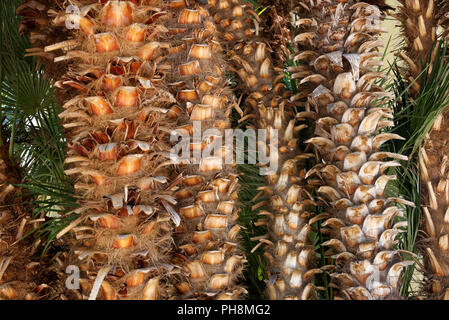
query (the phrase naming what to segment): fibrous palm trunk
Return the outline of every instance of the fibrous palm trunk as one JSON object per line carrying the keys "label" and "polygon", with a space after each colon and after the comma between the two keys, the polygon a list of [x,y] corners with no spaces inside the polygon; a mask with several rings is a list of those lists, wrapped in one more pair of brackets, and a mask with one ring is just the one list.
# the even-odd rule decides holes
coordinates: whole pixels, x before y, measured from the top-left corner
{"label": "fibrous palm trunk", "polygon": [[299,132],[307,127],[303,124],[297,124],[297,120],[304,120],[304,113],[294,109],[286,110],[291,101],[276,96],[266,108],[259,108],[260,120],[259,126],[268,130],[274,129],[278,131],[279,139],[279,150],[275,152],[271,151],[269,156],[277,159],[279,167],[276,171],[270,173],[267,178],[267,186],[263,188],[270,198],[268,209],[261,213],[269,217],[269,242],[265,254],[269,262],[267,290],[267,296],[271,299],[296,299],[307,300],[317,298],[313,281],[315,275],[322,272],[319,268],[316,268],[315,249],[311,240],[312,224],[319,220],[312,208],[317,205],[305,178],[306,172],[306,160],[314,157],[313,153],[305,153],[301,148]]}
{"label": "fibrous palm trunk", "polygon": [[[257,221],[258,225],[266,224],[270,232],[266,236],[258,239],[260,243],[253,250],[262,245],[266,246],[265,255],[269,264],[268,269],[269,277],[267,295],[270,299],[291,299],[300,298],[307,299],[311,293],[311,285],[303,281],[305,270],[307,270],[309,259],[313,254],[313,249],[308,242],[307,207],[313,202],[309,199],[311,195],[306,192],[302,186],[304,174],[301,170],[302,160],[311,156],[300,152],[299,147],[298,134],[305,126],[297,125],[295,118],[297,111],[294,104],[289,101],[292,93],[284,90],[284,84],[280,82],[284,77],[282,60],[273,66],[271,58],[271,50],[279,50],[274,43],[271,49],[260,36],[264,26],[257,15],[248,4],[244,5],[241,1],[211,1],[214,20],[219,28],[221,35],[229,49],[227,55],[233,70],[237,73],[242,81],[242,91],[247,94],[244,104],[247,119],[255,119],[249,128],[265,129],[266,141],[258,141],[258,148],[265,150],[271,162],[260,167],[266,171],[266,186],[260,188],[261,192],[265,193],[268,199],[266,206],[269,210],[263,210],[259,213],[262,218]],[[270,172],[269,165],[276,165]],[[277,129],[277,137],[272,133]],[[269,148],[274,144],[275,148]]]}
{"label": "fibrous palm trunk", "polygon": [[[264,219],[259,222],[267,225],[268,233],[253,250],[263,244],[265,251],[264,255],[268,261],[267,272],[267,285],[266,296],[270,299],[312,299],[316,297],[313,281],[314,275],[322,271],[314,268],[315,254],[310,237],[314,215],[312,206],[316,204],[305,180],[306,160],[313,158],[313,154],[305,153],[300,136],[301,131],[307,127],[303,122],[310,113],[301,112],[301,97],[293,92],[286,90],[286,76],[285,69],[291,48],[290,11],[293,6],[293,2],[285,3],[275,2],[270,4],[270,10],[259,17],[254,16],[254,22],[259,29],[258,36],[245,37],[245,33],[238,39],[246,45],[237,42],[230,53],[237,73],[246,85],[248,96],[245,102],[247,110],[252,110],[256,120],[254,127],[265,130],[267,137],[265,142],[259,141],[259,147],[267,151],[271,164],[277,164],[273,169],[263,166],[266,171],[266,185],[259,188],[267,199],[264,209],[258,214]],[[240,23],[250,29],[251,20]],[[276,138],[276,149],[269,148]],[[265,3],[261,2],[259,6],[264,7]]]}
{"label": "fibrous palm trunk", "polygon": [[410,94],[414,99],[418,95],[420,88],[420,79],[423,72],[431,72],[425,68],[429,66],[428,62],[433,49],[438,37],[438,28],[440,20],[437,15],[441,14],[438,7],[445,1],[433,0],[427,0],[423,1],[413,0],[400,0],[399,13],[394,15],[401,23],[403,37],[405,41],[405,45],[399,53],[400,57],[405,61],[406,65],[404,69],[404,75],[408,83],[412,85],[410,89]]}
{"label": "fibrous palm trunk", "polygon": [[[272,161],[283,164],[286,160],[290,164],[283,167],[289,167],[296,164],[297,159],[288,161],[287,159],[295,156],[296,141],[294,137],[299,128],[294,128],[294,120],[289,121],[289,127],[285,128],[288,119],[295,115],[294,110],[284,110],[286,102],[285,97],[281,96],[283,86],[279,83],[283,76],[282,70],[273,68],[267,46],[258,35],[261,30],[259,23],[260,21],[256,14],[249,5],[237,0],[231,1],[209,1],[207,7],[217,27],[217,38],[222,41],[223,48],[225,48],[230,68],[238,74],[242,81],[241,90],[248,95],[245,100],[247,114],[244,118],[249,119],[260,116],[255,126],[259,129],[276,129],[281,130],[282,142],[281,152],[288,155],[279,160],[277,151],[270,152],[269,156]],[[281,185],[278,186],[280,195],[273,195],[273,191],[269,193],[270,187],[263,188],[273,199],[275,206],[278,198],[285,197],[288,191],[289,201],[294,201],[297,191],[295,186],[293,191]],[[285,257],[274,257],[267,252],[266,255],[275,270]],[[270,218],[274,219],[274,215],[264,210],[261,215],[269,217],[258,221],[256,225],[269,224]],[[270,172],[269,184],[274,184],[280,179],[277,172]],[[283,298],[288,296],[288,290],[270,298]],[[270,240],[265,237],[260,242],[272,245]],[[227,297],[233,297],[229,291]],[[227,295],[220,295],[219,298],[223,298]],[[242,290],[237,289],[232,292],[238,292]],[[295,180],[294,176],[291,180]]]}
{"label": "fibrous palm trunk", "polygon": [[[169,136],[173,132],[201,135],[201,140],[188,143],[190,151],[201,151],[224,136],[223,131],[230,127],[229,114],[234,103],[225,79],[226,64],[221,58],[220,38],[205,5],[178,0],[166,2],[157,1],[77,1],[82,16],[58,13],[53,16],[53,24],[62,25],[68,23],[79,25],[80,29],[66,30],[69,35],[67,40],[47,47],[44,53],[36,50],[36,54],[47,57],[48,52],[63,49],[65,54],[54,59],[58,62],[71,61],[66,75],[55,84],[63,88],[71,87],[78,91],[77,95],[66,93],[63,117],[71,150],[66,162],[74,167],[66,172],[78,176],[76,188],[82,197],[81,219],[91,222],[74,228],[76,236],[73,242],[76,254],[83,263],[82,291],[94,298],[100,285],[104,299],[127,298],[217,298],[222,299],[243,297],[245,290],[236,284],[245,260],[238,243],[237,207],[235,202],[238,184],[233,166],[223,162],[225,154],[202,157],[196,165],[192,157],[176,166],[170,155],[172,144]],[[203,133],[210,128],[218,130],[207,138]],[[38,32],[34,35],[41,40],[49,32]],[[173,238],[170,218],[177,227]],[[199,131],[194,125],[202,125]]]}
{"label": "fibrous palm trunk", "polygon": [[179,168],[181,183],[175,193],[182,221],[181,225],[176,230],[175,241],[181,252],[178,256],[178,262],[186,272],[177,286],[183,297],[192,297],[200,299],[235,299],[244,297],[246,290],[239,284],[245,259],[239,240],[240,227],[237,223],[238,213],[237,194],[239,185],[233,161],[225,161],[232,158],[233,150],[223,146],[225,139],[225,129],[231,129],[230,114],[236,102],[229,88],[226,77],[227,65],[223,57],[222,38],[218,31],[212,16],[215,3],[205,4],[203,0],[189,4],[184,0],[170,2],[174,18],[169,27],[170,50],[167,62],[171,67],[166,79],[169,86],[176,97],[179,108],[178,132],[183,132],[194,139],[187,146],[194,154]]}
{"label": "fibrous palm trunk", "polygon": [[300,31],[294,39],[298,47],[294,59],[300,64],[294,69],[301,78],[300,90],[308,90],[308,108],[317,114],[315,137],[308,141],[318,148],[322,162],[308,172],[308,176],[315,174],[322,178],[323,184],[317,191],[327,203],[323,216],[322,231],[331,238],[323,244],[331,249],[327,252],[336,263],[327,270],[332,270],[333,286],[337,288],[336,298],[360,299],[395,299],[400,297],[402,268],[412,263],[402,260],[394,246],[396,236],[400,231],[400,224],[395,224],[395,216],[402,216],[402,210],[393,203],[411,204],[407,200],[385,197],[386,184],[397,177],[384,174],[387,168],[400,165],[395,161],[386,159],[407,159],[401,155],[381,151],[381,145],[391,139],[403,139],[395,134],[381,133],[382,128],[391,126],[391,111],[383,104],[389,95],[374,83],[384,75],[373,69],[380,65],[378,49],[382,44],[377,35],[382,31],[378,23],[381,18],[380,10],[376,7],[363,2],[342,0],[300,1],[298,26]]}
{"label": "fibrous palm trunk", "polygon": [[63,112],[59,115],[63,120],[69,148],[66,164],[71,167],[65,173],[76,178],[75,188],[80,198],[79,220],[69,226],[74,233],[72,241],[73,264],[81,268],[81,294],[75,297],[84,298],[90,293],[90,298],[95,299],[100,289],[104,299],[155,299],[174,296],[176,290],[168,285],[171,274],[177,271],[170,262],[168,254],[172,248],[172,221],[178,224],[179,217],[174,208],[176,204],[170,184],[173,177],[167,167],[172,164],[168,155],[170,148],[169,135],[175,124],[177,113],[175,97],[160,86],[167,71],[167,64],[161,63],[163,54],[170,46],[158,41],[168,30],[159,20],[170,13],[161,12],[164,5],[158,1],[81,1],[72,3],[78,7],[80,14],[66,13],[66,7],[52,7],[49,12],[54,14],[51,23],[68,27],[66,41],[46,46],[44,51],[58,53],[61,48],[64,54],[55,57],[54,62],[68,62],[68,68],[64,76],[56,81],[56,86],[65,89]]}
{"label": "fibrous palm trunk", "polygon": [[436,121],[432,130],[421,151],[420,165],[422,182],[422,191],[425,198],[424,202],[423,211],[424,221],[423,225],[426,236],[424,253],[429,281],[424,288],[426,293],[433,299],[449,300],[449,184],[447,168],[448,162],[447,149],[443,146],[447,145],[448,138],[444,129],[448,124],[447,110]]}
{"label": "fibrous palm trunk", "polygon": [[[422,182],[421,187],[423,202],[423,223],[424,245],[422,249],[426,268],[426,276],[429,281],[424,285],[423,292],[432,298],[449,300],[448,278],[449,274],[449,241],[448,229],[449,217],[446,213],[449,202],[449,196],[446,185],[446,176],[447,156],[444,147],[446,140],[443,128],[447,121],[447,110],[437,118],[431,131],[426,137],[420,155],[420,166]],[[406,45],[405,50],[400,54],[406,63],[405,71],[408,77],[407,82],[412,84],[410,94],[413,99],[420,99],[419,94],[426,94],[420,91],[421,75],[425,73],[430,74],[433,63],[432,50],[437,48],[437,41],[448,35],[441,27],[444,27],[447,21],[447,2],[438,0],[416,1],[401,1],[400,12],[396,17],[400,21]]]}

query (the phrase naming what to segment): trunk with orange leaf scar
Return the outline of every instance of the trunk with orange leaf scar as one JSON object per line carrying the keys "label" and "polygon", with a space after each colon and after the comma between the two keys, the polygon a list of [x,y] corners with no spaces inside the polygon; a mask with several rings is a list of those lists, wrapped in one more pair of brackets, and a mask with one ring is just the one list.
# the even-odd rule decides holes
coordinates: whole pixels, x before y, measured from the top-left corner
{"label": "trunk with orange leaf scar", "polygon": [[[260,239],[254,250],[263,245],[268,265],[268,277],[266,295],[269,299],[312,299],[316,296],[314,292],[313,279],[318,270],[313,268],[314,250],[309,238],[310,228],[309,220],[314,217],[310,207],[315,204],[305,179],[305,162],[314,155],[307,153],[301,148],[300,133],[307,126],[300,122],[305,118],[291,92],[287,91],[282,81],[284,77],[283,61],[274,60],[277,64],[272,63],[273,50],[280,50],[273,42],[271,48],[261,36],[265,26],[261,19],[248,3],[237,0],[209,1],[213,16],[224,42],[228,46],[227,55],[232,70],[237,73],[242,82],[241,90],[248,95],[245,100],[245,119],[252,120],[250,128],[266,129],[267,141],[259,141],[258,147],[269,151],[270,164],[276,163],[276,169],[266,172],[266,185],[259,189],[267,198],[266,205],[267,209],[260,212],[261,219],[258,224],[266,223],[269,233]],[[269,149],[269,144],[273,142],[275,130],[279,139],[274,150]],[[270,169],[266,165],[264,169]]]}
{"label": "trunk with orange leaf scar", "polygon": [[[63,26],[67,21],[80,27],[64,31],[70,36],[55,44],[46,45],[43,55],[51,52],[56,63],[68,63],[69,69],[55,84],[68,92],[60,117],[64,120],[70,150],[66,162],[70,168],[65,172],[78,180],[75,186],[82,199],[78,226],[72,225],[74,254],[78,257],[83,277],[80,298],[94,298],[99,291],[104,299],[143,298],[147,299],[184,297],[225,299],[242,297],[246,291],[237,283],[245,260],[238,243],[239,227],[236,223],[237,215],[236,199],[238,183],[233,165],[223,163],[225,154],[201,158],[198,164],[186,163],[175,166],[170,156],[172,131],[184,129],[192,135],[194,121],[202,123],[202,132],[211,127],[221,132],[230,126],[228,116],[234,102],[225,77],[226,65],[221,59],[221,47],[215,36],[215,27],[205,8],[198,4],[179,0],[167,1],[85,1],[73,2],[79,7],[80,15],[66,14],[66,7],[52,8],[52,25]],[[214,135],[189,145],[191,150],[202,150],[219,137]],[[180,252],[173,251],[173,239]],[[29,1],[29,7],[36,7],[35,1]],[[175,238],[172,232],[173,225],[177,227]]]}

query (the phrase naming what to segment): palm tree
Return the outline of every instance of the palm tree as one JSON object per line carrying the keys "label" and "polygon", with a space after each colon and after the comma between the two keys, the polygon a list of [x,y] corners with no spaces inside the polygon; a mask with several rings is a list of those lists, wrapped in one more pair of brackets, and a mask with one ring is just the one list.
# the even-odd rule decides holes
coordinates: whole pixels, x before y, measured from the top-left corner
{"label": "palm tree", "polygon": [[315,174],[322,178],[322,185],[317,191],[326,203],[321,226],[330,239],[321,245],[331,248],[326,254],[335,263],[321,268],[331,272],[336,299],[384,299],[399,298],[401,286],[400,276],[403,268],[410,265],[411,261],[402,261],[394,247],[395,236],[401,232],[400,226],[394,224],[395,217],[403,214],[397,203],[409,205],[409,201],[398,198],[386,198],[385,189],[388,182],[397,178],[384,173],[388,168],[400,165],[395,160],[405,160],[403,155],[381,151],[382,144],[392,139],[404,139],[397,135],[378,132],[383,128],[391,126],[392,111],[384,106],[389,94],[375,83],[385,75],[373,70],[380,64],[378,48],[381,44],[379,39],[381,12],[377,7],[361,2],[347,1],[344,5],[338,1],[315,2],[302,0],[302,19],[298,20],[299,31],[294,40],[298,47],[295,60],[299,62],[298,72],[303,78],[299,83],[309,91],[307,109],[317,114],[315,137],[308,141],[318,148],[322,162],[309,171],[308,175]]}
{"label": "palm tree", "polygon": [[[446,161],[446,139],[443,131],[444,125],[447,121],[447,113],[446,108],[449,102],[447,92],[447,60],[446,55],[447,43],[437,42],[448,35],[443,26],[447,20],[447,1],[430,0],[428,1],[400,1],[399,13],[396,17],[400,21],[405,45],[400,55],[404,62],[404,66],[397,75],[398,82],[410,87],[404,100],[408,107],[406,109],[409,117],[416,120],[411,123],[410,131],[415,140],[411,154],[415,154],[416,170],[416,175],[421,177],[421,188],[420,192],[422,204],[422,219],[420,228],[424,236],[420,237],[418,246],[424,259],[425,270],[421,270],[426,276],[420,295],[438,299],[449,299],[448,279],[449,275],[449,262],[447,258],[447,253],[449,242],[447,209],[449,202],[445,189]],[[406,145],[404,151],[409,152]]]}
{"label": "palm tree", "polygon": [[[54,38],[46,31],[52,28],[42,22],[33,37],[47,45],[43,51],[33,49],[33,54],[45,57],[50,53],[56,57],[54,61],[67,63],[67,71],[57,79],[56,86],[64,88],[62,119],[66,130],[68,153],[65,163],[72,167],[64,172],[76,178],[75,189],[80,199],[79,217],[57,235],[60,236],[70,230],[74,231],[71,247],[82,263],[82,295],[90,291],[90,298],[95,298],[100,289],[104,299],[127,298],[145,298],[202,297],[230,298],[239,297],[245,292],[237,283],[244,259],[238,242],[239,227],[236,223],[237,176],[232,166],[225,165],[220,157],[203,158],[199,164],[186,163],[176,166],[168,157],[171,146],[169,136],[174,129],[192,131],[194,121],[201,121],[204,129],[214,127],[223,132],[230,124],[229,119],[233,98],[226,88],[224,64],[216,54],[220,52],[213,25],[204,8],[189,6],[184,0],[158,4],[168,12],[162,15],[144,1],[109,1],[103,4],[81,7],[82,17],[63,13],[65,8],[50,8],[30,2],[20,8],[22,12],[32,9],[41,14],[49,9],[57,17],[51,22],[62,25],[69,19],[81,28],[62,32],[67,38],[56,44],[47,43]],[[213,138],[191,144],[191,149],[204,149]],[[172,244],[173,240],[181,251],[174,253]],[[32,18],[23,25],[35,26]],[[174,238],[172,233],[174,225],[177,230]],[[181,273],[173,264],[182,266]]]}

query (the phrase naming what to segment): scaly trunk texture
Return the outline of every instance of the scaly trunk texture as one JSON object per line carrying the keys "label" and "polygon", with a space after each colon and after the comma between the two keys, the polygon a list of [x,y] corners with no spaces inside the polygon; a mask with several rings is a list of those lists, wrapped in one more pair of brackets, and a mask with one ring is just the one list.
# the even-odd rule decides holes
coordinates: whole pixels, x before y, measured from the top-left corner
{"label": "scaly trunk texture", "polygon": [[2,149],[2,157],[7,160],[0,159],[0,300],[4,299],[9,300],[34,300],[51,293],[45,283],[37,283],[45,278],[44,272],[38,268],[40,263],[33,261],[32,257],[36,250],[36,247],[30,238],[22,240],[21,238],[33,229],[31,228],[36,228],[36,224],[30,224],[29,207],[27,204],[27,199],[23,199],[21,188],[12,185],[21,183],[19,168],[11,163],[7,150]]}
{"label": "scaly trunk texture", "polygon": [[[225,129],[231,129],[230,114],[236,103],[230,90],[226,78],[227,65],[223,57],[221,39],[208,7],[202,0],[188,5],[187,1],[170,1],[169,6],[173,17],[169,22],[168,37],[170,45],[168,52],[167,63],[171,70],[166,76],[167,83],[177,100],[179,121],[177,129],[181,134],[182,130],[194,139],[188,146],[193,153],[192,157],[179,167],[181,184],[174,195],[177,200],[182,223],[176,230],[175,243],[183,253],[178,254],[178,264],[182,265],[185,273],[176,286],[181,293],[181,298],[212,299],[236,299],[245,297],[246,290],[239,285],[245,260],[244,254],[239,242],[240,227],[237,223],[238,215],[237,194],[239,185],[233,162],[224,161],[234,152],[221,145],[225,142]],[[203,154],[201,158],[195,155],[196,151]],[[201,125],[200,131],[195,127]],[[201,137],[196,141],[195,136]]]}
{"label": "scaly trunk texture", "polygon": [[[172,145],[168,137],[174,131],[200,135],[211,127],[219,131],[189,144],[190,151],[206,149],[230,126],[229,114],[235,102],[225,80],[226,65],[222,58],[221,40],[205,5],[179,0],[163,1],[145,1],[81,1],[72,3],[79,7],[81,16],[65,14],[66,7],[51,8],[48,12],[52,17],[52,26],[77,25],[81,28],[64,29],[68,35],[65,41],[46,46],[44,52],[35,47],[30,54],[46,57],[52,52],[57,63],[68,63],[68,70],[56,84],[60,88],[74,88],[64,93],[64,112],[60,115],[64,122],[70,149],[66,162],[73,167],[66,172],[79,178],[75,186],[81,198],[81,218],[71,225],[76,234],[72,246],[82,265],[81,293],[75,298],[95,297],[100,288],[104,299],[210,298],[224,299],[244,297],[245,289],[237,284],[245,259],[238,242],[237,208],[236,204],[238,181],[233,166],[223,163],[227,150],[220,156],[203,157],[197,165],[191,158],[175,167],[169,156]],[[34,34],[35,42],[47,44],[50,33],[43,18]],[[37,15],[47,10],[31,1],[28,8],[39,8]],[[194,122],[201,123],[201,132],[194,132]],[[33,17],[32,13],[22,8],[27,17]],[[60,49],[64,49],[64,55],[53,54]],[[177,227],[173,235],[171,219]],[[85,226],[75,225],[86,220]]]}
{"label": "scaly trunk texture", "polygon": [[[254,128],[266,130],[267,141],[257,146],[265,149],[270,162],[278,166],[276,170],[268,173],[266,186],[259,188],[266,194],[268,199],[266,206],[270,209],[259,212],[262,218],[256,223],[259,225],[266,224],[270,232],[266,236],[259,239],[260,243],[253,250],[257,249],[260,245],[266,245],[265,256],[269,264],[268,269],[269,277],[267,295],[270,299],[286,299],[309,298],[312,287],[303,278],[309,259],[313,254],[313,247],[308,244],[308,217],[306,213],[307,206],[311,204],[310,196],[301,185],[305,173],[300,170],[303,159],[309,158],[311,154],[303,154],[298,149],[298,134],[305,126],[296,125],[295,118],[297,111],[294,104],[289,101],[293,93],[285,91],[281,81],[284,77],[282,61],[277,61],[278,65],[273,65],[269,47],[260,36],[264,26],[261,20],[249,5],[237,0],[231,1],[221,1],[209,1],[214,19],[229,50],[227,54],[233,69],[242,80],[242,91],[248,95],[245,100],[246,119],[253,119]],[[279,141],[273,141],[272,129],[278,130]],[[270,149],[270,142],[276,145],[275,151]],[[272,50],[280,49],[273,43]],[[268,169],[268,165],[260,168]]]}
{"label": "scaly trunk texture", "polygon": [[399,20],[402,30],[403,38],[405,41],[405,46],[400,50],[399,55],[403,59],[407,66],[404,70],[404,77],[408,83],[412,85],[409,91],[412,98],[416,98],[420,89],[420,77],[428,65],[427,63],[439,35],[437,35],[439,22],[438,16],[441,12],[438,7],[445,1],[435,0],[400,0],[399,13],[394,15]]}
{"label": "scaly trunk texture", "polygon": [[308,109],[317,113],[315,137],[309,140],[319,151],[322,162],[307,173],[308,177],[314,174],[322,178],[323,184],[317,191],[327,203],[323,216],[322,231],[332,239],[322,244],[330,248],[327,254],[333,258],[335,263],[328,268],[334,281],[335,299],[400,299],[401,273],[404,267],[410,265],[411,261],[402,261],[398,252],[394,249],[395,237],[401,230],[394,223],[394,218],[403,214],[401,209],[393,204],[397,202],[410,205],[407,200],[385,197],[386,184],[397,177],[383,174],[387,168],[400,165],[395,161],[385,161],[389,158],[407,160],[405,156],[381,151],[381,145],[391,139],[403,139],[397,135],[378,132],[383,128],[391,126],[392,113],[383,103],[390,96],[373,82],[385,76],[374,70],[380,63],[379,58],[383,55],[378,51],[382,44],[377,35],[382,31],[378,23],[381,18],[380,10],[376,7],[363,2],[349,0],[328,0],[324,1],[301,1],[298,24],[299,32],[294,39],[298,50],[294,59],[300,63],[295,69],[301,78],[300,89],[308,93]]}
{"label": "scaly trunk texture", "polygon": [[285,1],[281,0],[271,1],[263,0],[258,2],[261,8],[265,9],[261,16],[265,23],[264,24],[267,28],[265,35],[264,35],[270,44],[271,48],[275,50],[276,59],[285,63],[291,52],[291,47],[293,42],[291,38],[295,18],[293,15],[296,1],[290,0]]}
{"label": "scaly trunk texture", "polygon": [[54,62],[68,62],[68,68],[64,76],[56,82],[56,86],[66,89],[63,110],[60,116],[63,121],[69,148],[66,162],[71,168],[65,172],[76,178],[75,188],[80,198],[81,208],[77,210],[80,216],[70,227],[75,236],[72,240],[73,257],[71,262],[81,268],[81,294],[74,290],[75,298],[85,299],[90,291],[90,299],[95,299],[100,289],[102,299],[155,299],[172,297],[176,290],[169,284],[171,273],[177,272],[170,263],[169,253],[172,249],[172,221],[179,223],[179,217],[173,207],[177,203],[172,194],[170,182],[173,177],[167,168],[172,164],[167,153],[170,149],[169,134],[174,127],[177,116],[176,99],[167,91],[157,87],[164,79],[168,66],[162,62],[164,52],[170,45],[158,41],[168,30],[157,20],[169,14],[160,12],[163,5],[158,1],[81,1],[72,3],[80,9],[81,15],[66,13],[66,7],[50,7],[53,24],[67,27],[67,38],[62,42],[46,46],[45,52],[57,52],[62,49],[64,54],[55,57]]}
{"label": "scaly trunk texture", "polygon": [[448,158],[446,145],[449,140],[446,131],[449,119],[446,111],[438,117],[421,151],[420,165],[422,182],[423,206],[424,219],[423,223],[424,231],[426,237],[422,246],[428,280],[424,287],[424,293],[433,299],[444,300],[449,300],[449,189]]}
{"label": "scaly trunk texture", "polygon": [[[240,88],[247,96],[245,100],[245,115],[242,119],[251,119],[258,116],[259,110],[263,120],[256,128],[267,128],[272,127],[281,130],[286,123],[284,113],[285,98],[279,95],[283,86],[279,83],[283,76],[282,69],[273,69],[267,46],[257,34],[261,31],[260,20],[250,5],[237,0],[231,1],[221,0],[223,1],[209,1],[207,8],[217,27],[217,40],[221,41],[227,53],[228,62],[231,70],[235,71],[244,83]],[[294,134],[293,121],[290,125],[288,131],[283,140],[284,145],[281,149],[285,153],[293,153],[297,143],[292,139]],[[238,297],[235,293],[243,292],[242,288],[237,288],[225,295],[218,296],[219,298]],[[270,175],[270,183],[275,184],[278,178],[276,171]],[[267,257],[272,264],[283,264],[267,253]],[[261,219],[256,225],[269,224],[269,219]],[[278,162],[276,152],[272,152],[269,157]],[[261,243],[272,244],[266,237],[261,239]],[[265,216],[270,213],[265,211],[260,214]],[[282,196],[285,196],[286,190],[282,190]],[[289,116],[296,114],[291,110]],[[278,298],[283,297],[286,293],[282,293]],[[239,261],[240,257],[236,257],[234,261]],[[268,187],[263,190],[271,189]],[[225,269],[227,273],[231,272]],[[281,163],[286,160],[282,159]],[[186,246],[191,250],[190,246]]]}
{"label": "scaly trunk texture", "polygon": [[313,281],[315,275],[323,272],[318,268],[314,268],[316,261],[314,247],[311,241],[312,224],[319,220],[319,216],[316,216],[313,207],[317,205],[305,179],[308,159],[313,158],[314,153],[305,153],[301,148],[299,132],[307,127],[303,124],[298,124],[296,120],[304,120],[305,112],[300,112],[296,109],[290,109],[291,102],[282,96],[274,96],[272,102],[259,106],[259,128],[266,128],[269,133],[273,129],[278,130],[279,140],[279,150],[270,150],[270,158],[278,163],[278,169],[267,176],[267,185],[263,189],[270,199],[268,209],[260,214],[268,216],[269,241],[265,254],[269,262],[267,290],[267,298],[275,300],[295,299],[307,300],[317,298]]}
{"label": "scaly trunk texture", "polygon": [[5,138],[5,132],[0,133],[0,145],[0,300],[5,299],[9,300],[20,299],[35,299],[37,295],[32,292],[36,285],[29,279],[30,270],[29,266],[32,249],[29,241],[17,242],[26,232],[29,228],[25,229],[27,223],[30,219],[25,212],[27,209],[22,204],[21,189],[12,185],[21,183],[20,168],[10,159],[8,148],[9,145]]}

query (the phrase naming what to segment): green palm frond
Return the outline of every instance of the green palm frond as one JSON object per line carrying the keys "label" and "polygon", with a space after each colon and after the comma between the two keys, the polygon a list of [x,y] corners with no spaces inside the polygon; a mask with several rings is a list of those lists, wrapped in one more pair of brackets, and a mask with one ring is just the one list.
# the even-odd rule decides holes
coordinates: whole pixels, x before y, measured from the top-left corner
{"label": "green palm frond", "polygon": [[43,254],[51,244],[57,233],[78,216],[68,211],[78,207],[72,183],[64,173],[64,162],[66,151],[66,144],[64,138],[63,130],[58,117],[60,111],[55,98],[54,89],[51,82],[45,77],[44,67],[33,58],[25,57],[26,48],[30,46],[29,40],[19,34],[19,18],[16,14],[16,8],[22,4],[22,0],[10,0],[0,2],[1,33],[0,38],[0,117],[3,129],[2,133],[8,135],[0,140],[8,144],[10,159],[20,167],[22,182],[16,186],[21,188],[21,205],[30,208],[32,216],[36,218],[45,218],[45,222],[24,236],[35,234],[44,242]]}
{"label": "green palm frond", "polygon": [[255,223],[260,217],[258,214],[263,207],[258,206],[265,200],[263,196],[255,199],[259,192],[258,187],[263,186],[265,182],[265,178],[259,175],[259,166],[248,164],[237,165],[239,176],[240,189],[238,196],[240,209],[238,222],[244,227],[240,233],[248,262],[245,272],[245,277],[248,282],[249,299],[262,299],[264,294],[266,276],[265,271],[267,263],[264,256],[264,249],[261,247],[254,251],[253,250],[259,242],[253,239],[267,234],[267,229],[262,226],[256,226]]}
{"label": "green palm frond", "polygon": [[395,144],[398,151],[412,156],[419,150],[426,135],[430,130],[435,120],[449,104],[449,63],[447,63],[447,57],[449,40],[437,42],[433,64],[430,63],[430,56],[427,64],[419,78],[414,81],[420,81],[421,89],[416,100],[412,101],[406,93],[411,85],[402,78],[397,64],[394,69],[395,77],[395,85],[394,92],[397,98],[397,103],[393,104],[396,116],[394,120],[395,124],[394,132],[408,138],[405,142],[395,141]]}

